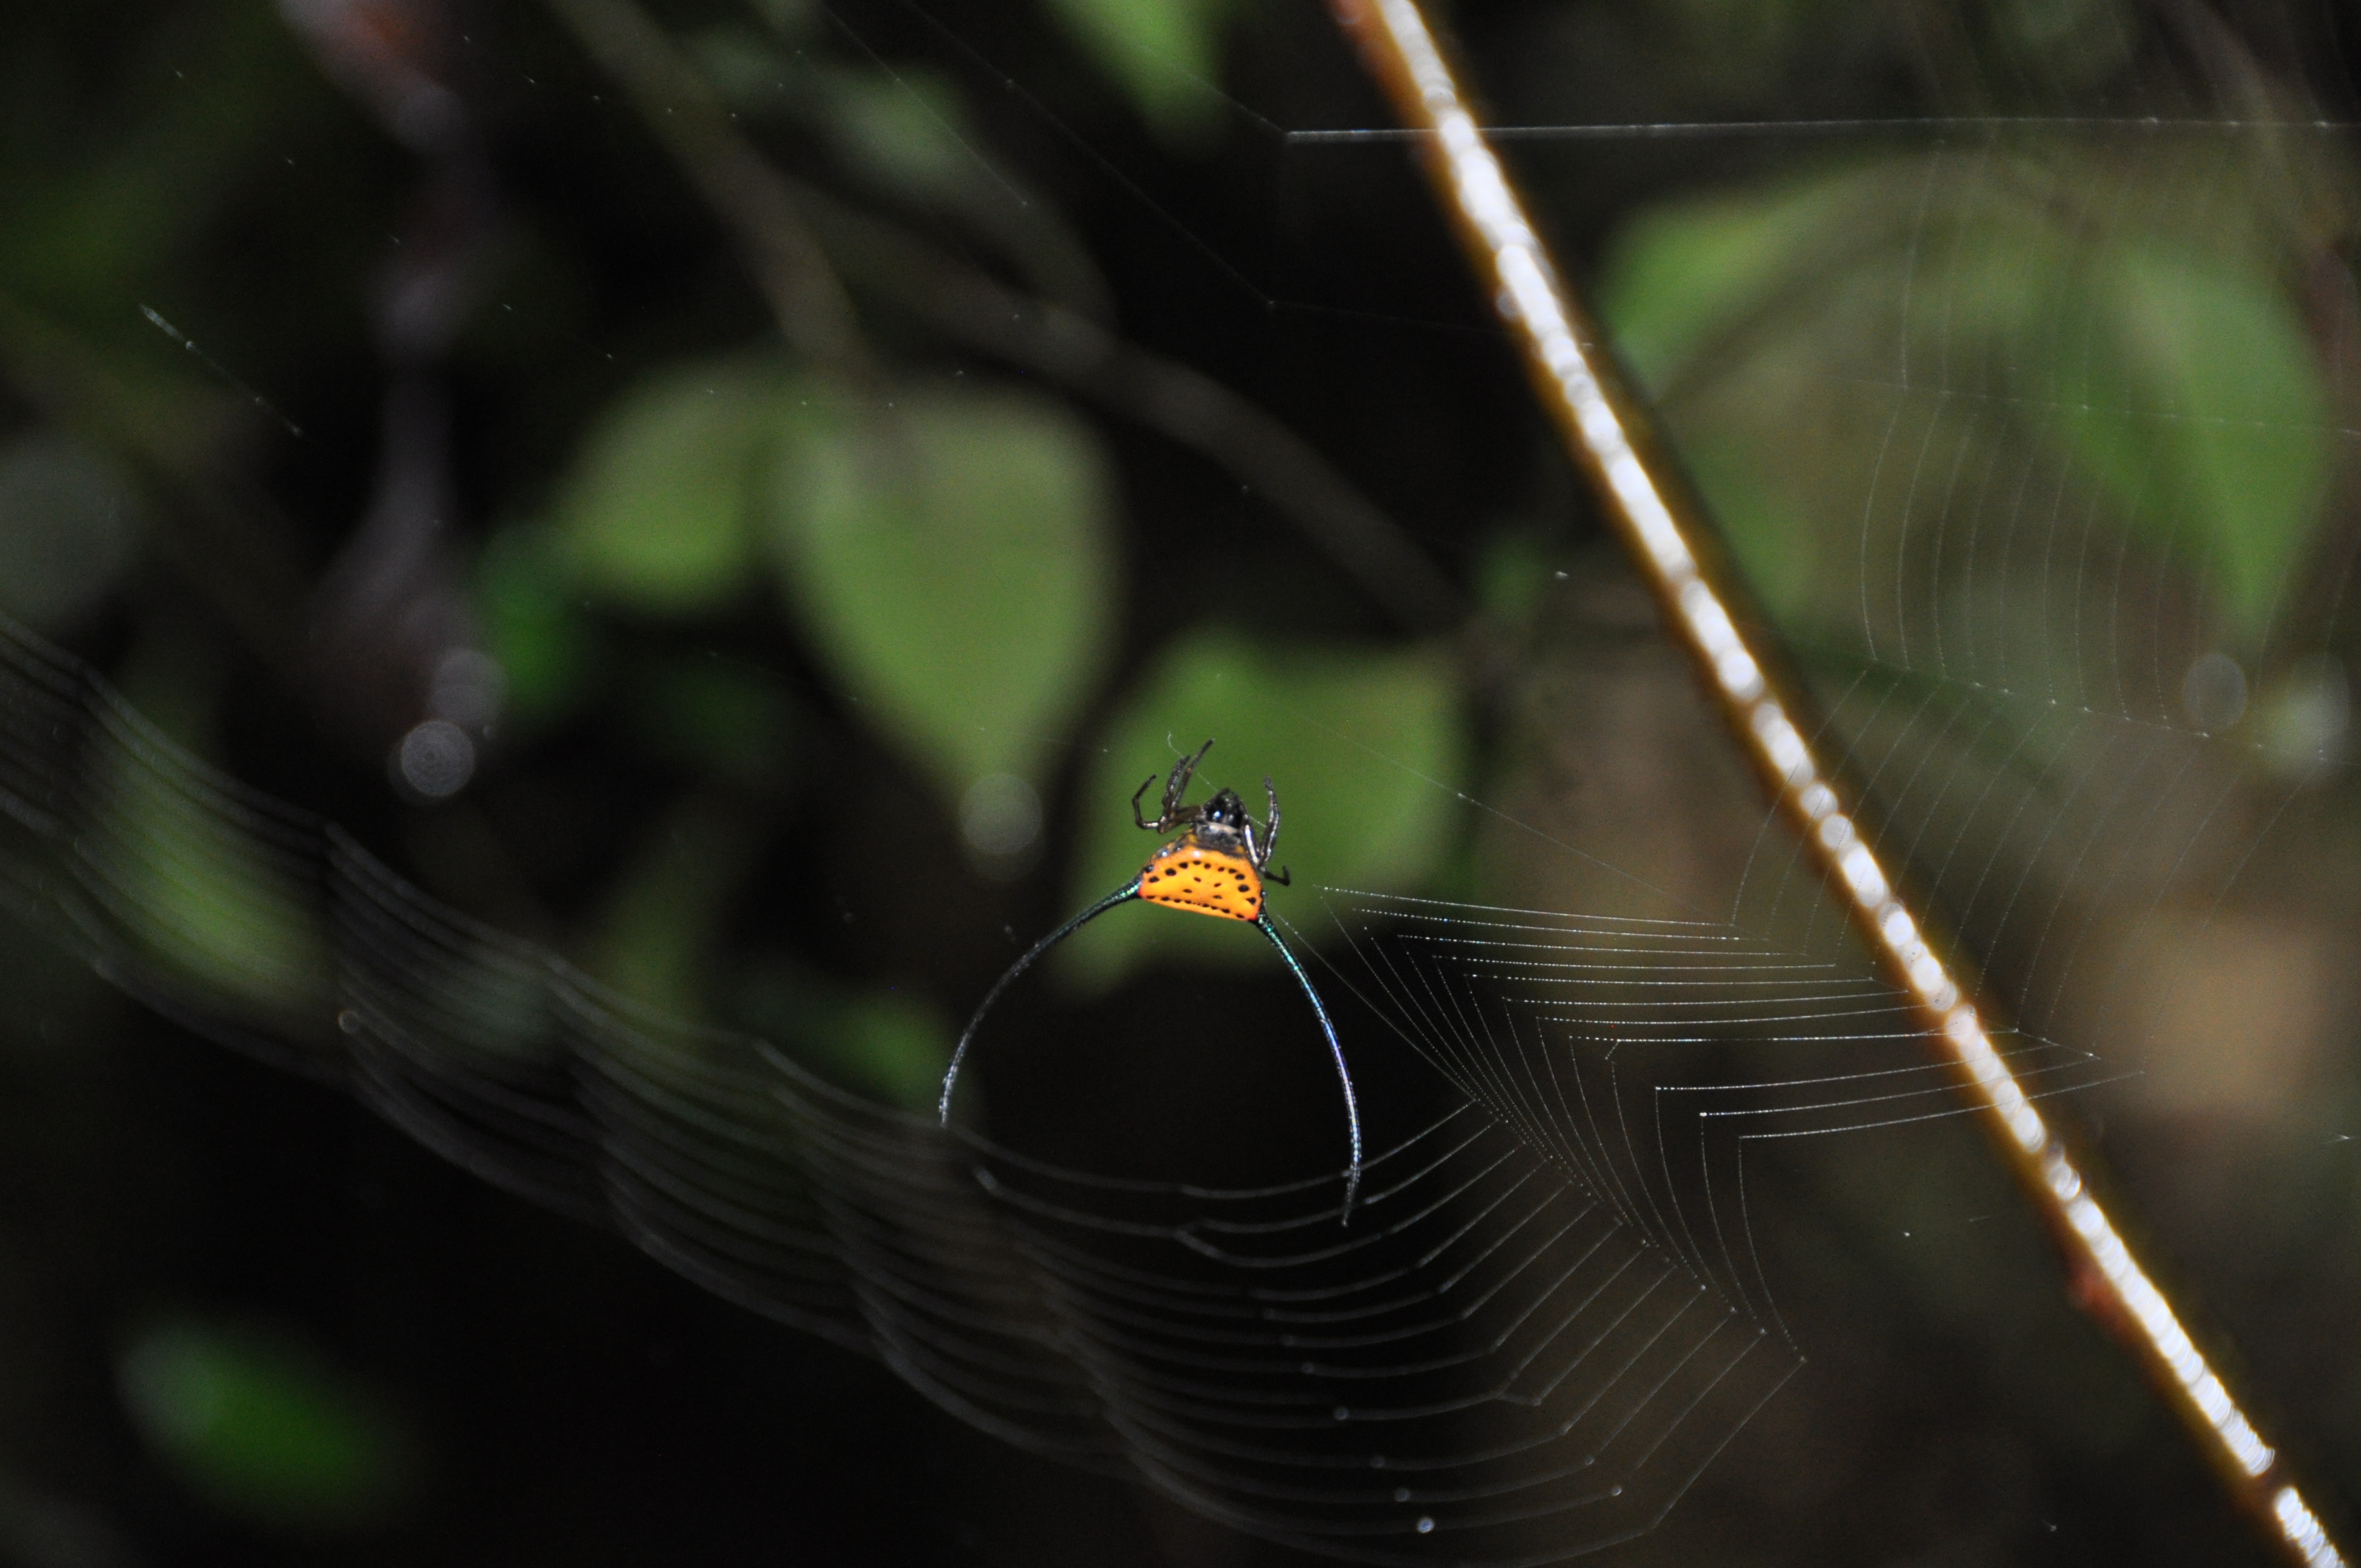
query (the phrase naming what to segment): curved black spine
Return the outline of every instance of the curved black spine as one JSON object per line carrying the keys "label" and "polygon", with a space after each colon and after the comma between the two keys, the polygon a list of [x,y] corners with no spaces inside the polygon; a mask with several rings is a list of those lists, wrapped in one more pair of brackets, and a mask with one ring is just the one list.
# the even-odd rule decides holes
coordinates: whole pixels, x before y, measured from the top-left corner
{"label": "curved black spine", "polygon": [[1347,1223],[1362,1178],[1363,1145],[1356,1093],[1342,1048],[1332,1022],[1307,972],[1269,921],[1267,912],[1259,914],[1253,922],[1277,948],[1310,1002],[1327,1041],[1342,1085],[1350,1131],[1351,1158],[1339,1223]]}
{"label": "curved black spine", "polygon": [[1139,885],[1137,878],[1077,915],[1035,944],[998,981],[982,1002],[959,1040],[945,1076],[939,1109],[940,1123],[947,1124],[955,1081],[968,1049],[985,1015],[1007,988],[1049,949],[1093,919],[1125,902],[1138,896]]}

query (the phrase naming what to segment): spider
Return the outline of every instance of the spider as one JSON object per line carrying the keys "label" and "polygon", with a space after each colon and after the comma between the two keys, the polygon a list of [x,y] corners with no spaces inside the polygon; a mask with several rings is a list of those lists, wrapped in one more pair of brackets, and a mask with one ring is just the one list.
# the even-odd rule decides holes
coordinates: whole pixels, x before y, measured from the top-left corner
{"label": "spider", "polygon": [[1201,806],[1181,803],[1198,764],[1213,743],[1210,738],[1194,754],[1180,759],[1167,779],[1159,815],[1152,822],[1141,815],[1140,799],[1156,781],[1151,773],[1131,798],[1135,824],[1156,834],[1182,830],[1153,854],[1137,876],[1062,924],[1020,957],[990,990],[959,1039],[943,1082],[938,1113],[947,1125],[954,1086],[965,1056],[987,1013],[1009,986],[1049,949],[1102,914],[1134,899],[1254,925],[1273,944],[1311,1003],[1339,1074],[1352,1148],[1340,1220],[1348,1220],[1362,1176],[1362,1139],[1354,1086],[1333,1024],[1306,970],[1275,928],[1264,909],[1264,882],[1292,885],[1288,870],[1267,871],[1281,819],[1274,784],[1265,777],[1268,819],[1257,825],[1236,792],[1224,786]]}

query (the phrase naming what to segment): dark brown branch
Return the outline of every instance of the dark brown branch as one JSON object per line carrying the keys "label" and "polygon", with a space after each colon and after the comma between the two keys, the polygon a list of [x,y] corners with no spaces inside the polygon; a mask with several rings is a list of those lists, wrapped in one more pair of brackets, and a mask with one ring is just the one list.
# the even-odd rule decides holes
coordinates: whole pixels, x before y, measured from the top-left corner
{"label": "dark brown branch", "polygon": [[1663,609],[1667,635],[1692,655],[1705,692],[1870,952],[1911,1006],[1932,1053],[1957,1072],[1957,1084],[2059,1245],[2076,1299],[2134,1354],[2235,1501],[2289,1562],[2309,1568],[2343,1561],[2290,1475],[2286,1459],[2257,1432],[2102,1203],[2080,1153],[2048,1122],[1993,1042],[2002,1009],[1969,999],[1972,970],[1936,951],[1943,943],[1911,889],[1895,885],[1846,806],[1858,798],[1850,780],[1826,768],[1808,702],[1785,678],[1775,636],[1761,624],[1741,627],[1728,607],[1745,604],[1723,580],[1702,504],[1673,470],[1644,404],[1625,388],[1578,295],[1565,280],[1509,174],[1485,139],[1450,56],[1416,0],[1330,0],[1338,22],[1405,126],[1424,134],[1421,147],[1438,203],[1458,230],[1484,294],[1496,300],[1524,355],[1536,393]]}

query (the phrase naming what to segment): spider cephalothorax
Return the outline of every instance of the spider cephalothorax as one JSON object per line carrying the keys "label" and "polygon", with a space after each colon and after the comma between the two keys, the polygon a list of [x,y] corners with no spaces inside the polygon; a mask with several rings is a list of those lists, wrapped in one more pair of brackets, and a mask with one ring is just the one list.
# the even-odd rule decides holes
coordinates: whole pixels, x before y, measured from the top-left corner
{"label": "spider cephalothorax", "polygon": [[1352,1151],[1339,1217],[1349,1217],[1361,1178],[1361,1135],[1352,1082],[1334,1029],[1311,979],[1264,912],[1264,881],[1290,886],[1288,869],[1267,871],[1280,823],[1273,782],[1265,777],[1268,817],[1257,824],[1235,790],[1224,787],[1200,806],[1181,803],[1195,769],[1213,742],[1209,740],[1196,753],[1180,759],[1168,778],[1158,817],[1151,823],[1140,812],[1140,800],[1156,781],[1152,773],[1132,798],[1135,822],[1141,829],[1161,833],[1183,829],[1153,855],[1137,877],[1067,921],[1019,958],[988,992],[958,1042],[945,1078],[938,1113],[946,1123],[961,1064],[984,1016],[1005,989],[1048,950],[1098,916],[1133,899],[1255,925],[1276,948],[1313,1007],[1335,1064],[1345,1094]]}

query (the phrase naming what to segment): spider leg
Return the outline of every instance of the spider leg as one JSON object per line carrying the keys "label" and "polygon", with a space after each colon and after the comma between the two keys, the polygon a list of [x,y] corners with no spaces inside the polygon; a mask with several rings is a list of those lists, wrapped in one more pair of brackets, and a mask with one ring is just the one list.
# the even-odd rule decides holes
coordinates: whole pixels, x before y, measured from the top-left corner
{"label": "spider leg", "polygon": [[1327,1042],[1340,1079],[1347,1117],[1351,1146],[1351,1158],[1340,1215],[1340,1223],[1348,1223],[1363,1175],[1362,1135],[1354,1087],[1342,1048],[1331,1020],[1306,970],[1264,913],[1253,921],[1278,950],[1311,1003]]}
{"label": "spider leg", "polygon": [[[1276,795],[1275,785],[1269,776],[1266,774],[1265,781],[1268,806],[1268,814],[1265,840],[1262,850],[1262,863],[1266,863],[1274,851],[1280,827],[1280,810]],[[1286,879],[1283,873],[1279,879],[1284,885]]]}
{"label": "spider leg", "polygon": [[1138,884],[1136,879],[1081,912],[1038,942],[1012,965],[989,991],[960,1037],[944,1078],[939,1110],[940,1122],[947,1125],[954,1085],[966,1054],[984,1017],[1005,991],[1045,953],[1093,918],[1138,895]]}
{"label": "spider leg", "polygon": [[1170,776],[1162,802],[1163,811],[1160,820],[1169,825],[1172,823],[1194,771],[1213,742],[1210,737],[1195,754],[1180,759],[1175,765]]}
{"label": "spider leg", "polygon": [[1292,885],[1288,868],[1283,867],[1276,872],[1268,872],[1268,865],[1271,851],[1271,839],[1257,837],[1257,826],[1249,816],[1242,824],[1242,833],[1246,844],[1248,858],[1258,873],[1262,874],[1268,882],[1280,885]]}
{"label": "spider leg", "polygon": [[1154,823],[1148,822],[1142,815],[1139,803],[1146,791],[1156,783],[1152,773],[1135,793],[1131,802],[1136,826],[1144,830],[1161,832],[1170,825],[1169,809]]}

